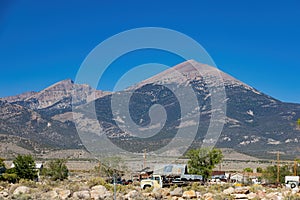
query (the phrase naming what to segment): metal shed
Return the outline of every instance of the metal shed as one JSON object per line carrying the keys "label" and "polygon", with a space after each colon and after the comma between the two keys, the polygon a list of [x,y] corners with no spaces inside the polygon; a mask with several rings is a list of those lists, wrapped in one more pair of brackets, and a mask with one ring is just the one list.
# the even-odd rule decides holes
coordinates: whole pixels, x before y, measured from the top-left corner
{"label": "metal shed", "polygon": [[187,165],[183,164],[158,164],[154,166],[154,174],[156,174],[168,176],[181,176],[185,174],[187,174]]}

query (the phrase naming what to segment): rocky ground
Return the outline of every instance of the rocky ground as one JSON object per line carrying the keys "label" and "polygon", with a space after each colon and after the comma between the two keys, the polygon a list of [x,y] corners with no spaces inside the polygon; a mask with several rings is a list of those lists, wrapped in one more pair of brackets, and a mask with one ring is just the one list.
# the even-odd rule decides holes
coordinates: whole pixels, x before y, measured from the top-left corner
{"label": "rocky ground", "polygon": [[[207,200],[232,199],[261,199],[270,200],[293,199],[300,199],[300,194],[299,190],[293,190],[285,188],[267,188],[259,185],[245,186],[236,186],[228,184],[218,185],[210,185],[204,186],[197,183],[184,187],[178,187],[174,186],[170,188],[148,188],[144,190],[140,189],[139,183],[135,183],[126,186],[120,185],[115,186],[117,190],[116,199],[121,200],[141,200],[168,199],[172,200],[195,199]],[[19,199],[24,200],[28,199],[51,200],[74,199],[72,200],[82,199],[107,200],[114,199],[114,186],[105,182],[102,178],[93,178],[77,180],[71,179],[53,182],[48,180],[41,180],[40,182],[22,181],[16,184],[9,184],[5,182],[0,182],[0,199]]]}

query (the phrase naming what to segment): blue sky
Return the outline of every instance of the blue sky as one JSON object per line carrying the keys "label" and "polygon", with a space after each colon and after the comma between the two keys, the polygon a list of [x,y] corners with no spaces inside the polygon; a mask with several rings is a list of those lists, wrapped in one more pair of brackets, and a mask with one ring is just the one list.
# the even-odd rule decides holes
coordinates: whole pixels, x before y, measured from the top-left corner
{"label": "blue sky", "polygon": [[[19,1],[1,0],[0,5],[0,97],[11,95],[33,90],[38,91],[58,81],[69,78],[74,79],[79,68],[84,59],[92,49],[102,41],[115,34],[129,29],[149,26],[170,28],[190,36],[202,45],[212,57],[219,68],[223,71],[267,94],[283,101],[300,103],[300,12],[300,1],[229,1],[202,1],[198,0],[192,1],[58,1]],[[136,64],[154,61],[170,65],[177,64],[180,60],[174,56],[145,51],[119,61],[107,72],[100,85],[100,89],[111,90],[120,76]]]}

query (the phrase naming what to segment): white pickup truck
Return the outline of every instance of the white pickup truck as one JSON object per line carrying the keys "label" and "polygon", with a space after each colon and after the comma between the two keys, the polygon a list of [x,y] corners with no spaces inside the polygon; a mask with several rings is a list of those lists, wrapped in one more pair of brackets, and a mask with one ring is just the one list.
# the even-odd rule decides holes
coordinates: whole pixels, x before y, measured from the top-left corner
{"label": "white pickup truck", "polygon": [[160,175],[152,175],[149,179],[145,179],[141,180],[140,184],[142,189],[146,189],[147,187],[162,188],[163,186],[164,178]]}
{"label": "white pickup truck", "polygon": [[300,182],[299,177],[300,176],[285,176],[285,184],[287,188],[291,188],[291,189],[295,188],[299,186],[299,180]]}

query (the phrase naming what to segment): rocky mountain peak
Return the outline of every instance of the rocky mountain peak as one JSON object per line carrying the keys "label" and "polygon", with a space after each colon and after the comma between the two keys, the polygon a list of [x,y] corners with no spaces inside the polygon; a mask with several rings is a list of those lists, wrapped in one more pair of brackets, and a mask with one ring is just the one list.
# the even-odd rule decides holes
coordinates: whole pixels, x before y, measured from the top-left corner
{"label": "rocky mountain peak", "polygon": [[173,83],[180,84],[186,84],[187,82],[201,80],[213,82],[217,79],[221,80],[226,85],[242,85],[248,87],[250,87],[242,82],[223,72],[217,68],[210,66],[206,64],[200,63],[194,60],[188,60],[164,71],[156,75],[137,84],[128,89],[133,89],[141,87],[142,85],[151,84],[169,84]]}
{"label": "rocky mountain peak", "polygon": [[76,105],[80,105],[80,104],[88,102],[108,94],[108,92],[100,91],[93,88],[86,84],[75,84],[71,79],[67,79],[58,82],[50,86],[39,92],[30,92],[19,95],[14,96],[5,98],[2,99],[11,103],[18,104],[34,110],[44,109],[55,106],[57,109],[66,108],[70,108],[73,101]]}

